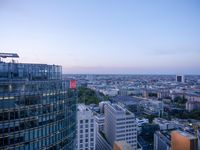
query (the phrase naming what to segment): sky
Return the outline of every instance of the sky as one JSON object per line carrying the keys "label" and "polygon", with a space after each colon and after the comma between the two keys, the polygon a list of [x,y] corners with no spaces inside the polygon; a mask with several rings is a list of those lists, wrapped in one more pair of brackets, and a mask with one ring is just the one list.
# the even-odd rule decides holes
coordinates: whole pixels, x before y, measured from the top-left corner
{"label": "sky", "polygon": [[12,52],[18,53],[20,57],[19,62],[58,64],[63,66],[63,73],[80,73],[103,74],[200,74],[200,0],[55,0],[0,0],[0,52]]}

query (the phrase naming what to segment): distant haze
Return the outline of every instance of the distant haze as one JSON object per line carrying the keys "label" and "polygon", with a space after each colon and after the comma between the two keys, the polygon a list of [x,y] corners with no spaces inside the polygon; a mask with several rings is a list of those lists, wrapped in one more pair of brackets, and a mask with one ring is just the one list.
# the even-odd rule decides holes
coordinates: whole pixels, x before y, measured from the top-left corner
{"label": "distant haze", "polygon": [[200,74],[200,0],[194,0],[127,0],[123,1],[119,0],[56,0],[0,0],[0,52],[17,52],[20,56],[20,62],[32,62],[39,63],[58,64],[63,66],[63,73],[94,73],[147,74]]}

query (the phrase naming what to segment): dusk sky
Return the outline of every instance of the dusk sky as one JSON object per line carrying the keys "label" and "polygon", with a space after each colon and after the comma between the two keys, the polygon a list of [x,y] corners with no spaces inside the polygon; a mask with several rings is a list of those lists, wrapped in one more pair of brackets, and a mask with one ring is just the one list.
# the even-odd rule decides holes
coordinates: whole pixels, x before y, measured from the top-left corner
{"label": "dusk sky", "polygon": [[20,56],[19,62],[29,62],[53,64],[58,64],[63,66],[63,73],[93,73],[148,74],[200,74],[200,0],[104,0],[23,0],[0,0],[0,52],[17,52]]}

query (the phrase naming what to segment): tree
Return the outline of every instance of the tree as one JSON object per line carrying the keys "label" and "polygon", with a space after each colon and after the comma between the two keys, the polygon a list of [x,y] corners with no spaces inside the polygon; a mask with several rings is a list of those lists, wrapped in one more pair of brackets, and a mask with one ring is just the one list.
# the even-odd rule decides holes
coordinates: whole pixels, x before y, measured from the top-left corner
{"label": "tree", "polygon": [[175,96],[174,102],[180,104],[184,104],[188,101],[187,100],[183,95],[183,97],[177,96],[176,98]]}
{"label": "tree", "polygon": [[79,87],[78,90],[78,103],[85,103],[86,105],[93,104],[98,104],[99,102],[99,100],[94,90],[87,88],[83,87]]}
{"label": "tree", "polygon": [[146,123],[142,125],[142,129],[141,136],[147,141],[152,142],[153,140],[154,134],[158,129],[159,131],[159,125],[155,124]]}

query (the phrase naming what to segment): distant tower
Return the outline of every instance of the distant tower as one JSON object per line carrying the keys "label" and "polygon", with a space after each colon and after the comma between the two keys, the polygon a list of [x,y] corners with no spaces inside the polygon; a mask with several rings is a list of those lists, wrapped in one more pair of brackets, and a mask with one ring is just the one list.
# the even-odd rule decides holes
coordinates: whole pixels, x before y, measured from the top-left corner
{"label": "distant tower", "polygon": [[176,75],[176,82],[180,82],[185,83],[185,79],[184,75]]}

